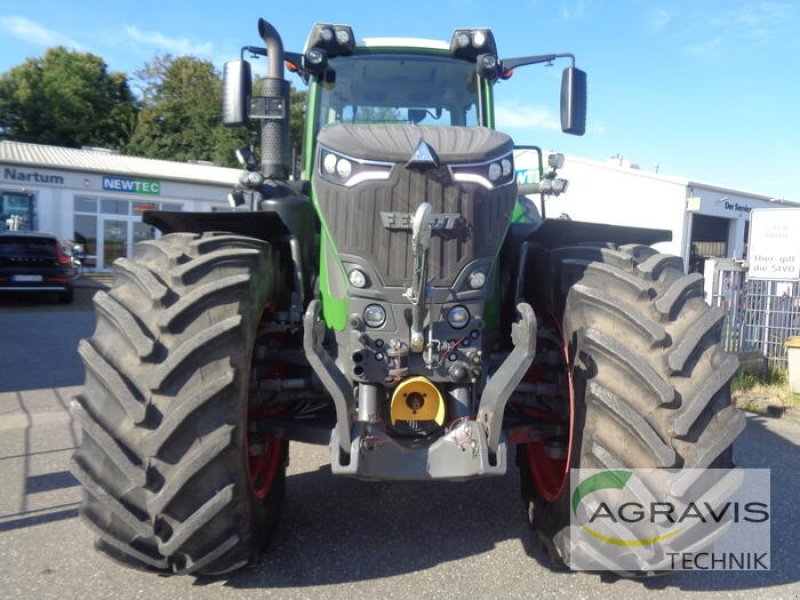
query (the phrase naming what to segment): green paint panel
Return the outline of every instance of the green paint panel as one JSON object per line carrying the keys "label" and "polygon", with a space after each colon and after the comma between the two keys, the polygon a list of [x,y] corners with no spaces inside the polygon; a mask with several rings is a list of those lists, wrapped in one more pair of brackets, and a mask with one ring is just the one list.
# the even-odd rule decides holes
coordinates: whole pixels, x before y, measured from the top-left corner
{"label": "green paint panel", "polygon": [[486,330],[495,330],[499,328],[500,324],[500,289],[499,262],[496,258],[494,267],[492,271],[492,280],[490,285],[492,286],[492,294],[489,300],[484,303],[483,318]]}
{"label": "green paint panel", "polygon": [[[338,298],[331,294],[330,287],[330,269],[339,269],[345,281],[344,268],[338,256],[338,252],[318,204],[317,195],[312,182],[311,193],[311,199],[321,225],[320,242],[320,262],[319,285],[322,307],[322,317],[328,327],[338,331],[344,330],[347,323],[348,313],[348,298]],[[332,265],[328,265],[328,247],[336,262]]]}
{"label": "green paint panel", "polygon": [[336,259],[338,264],[332,265],[327,265],[327,256],[326,245],[330,245],[334,254],[336,254],[334,245],[326,231],[322,236],[320,263],[320,291],[322,303],[322,313],[323,319],[329,328],[339,331],[344,330],[347,323],[348,311],[348,302],[346,298],[336,298],[330,293],[329,269],[342,268],[337,255]]}

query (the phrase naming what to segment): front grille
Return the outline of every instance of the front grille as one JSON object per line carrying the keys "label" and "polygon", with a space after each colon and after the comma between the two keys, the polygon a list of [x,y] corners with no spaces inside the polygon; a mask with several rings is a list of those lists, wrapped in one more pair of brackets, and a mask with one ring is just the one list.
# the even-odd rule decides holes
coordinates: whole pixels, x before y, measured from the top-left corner
{"label": "front grille", "polygon": [[406,213],[413,214],[423,201],[430,202],[433,214],[460,214],[464,221],[456,229],[434,231],[429,255],[430,275],[435,287],[451,287],[462,268],[473,259],[495,256],[509,222],[516,200],[516,185],[508,185],[498,189],[488,190],[476,184],[457,184],[450,179],[447,167],[420,172],[396,166],[390,180],[364,183],[348,189],[316,178],[314,184],[321,213],[340,253],[363,257],[381,277],[386,286],[408,285],[412,276],[413,261],[410,230],[387,229],[382,221],[381,212]]}

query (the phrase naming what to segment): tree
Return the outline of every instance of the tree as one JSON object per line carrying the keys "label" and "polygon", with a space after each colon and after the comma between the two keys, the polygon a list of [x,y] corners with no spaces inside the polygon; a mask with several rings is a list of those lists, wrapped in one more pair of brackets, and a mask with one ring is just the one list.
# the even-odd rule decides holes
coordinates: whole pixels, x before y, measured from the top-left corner
{"label": "tree", "polygon": [[126,143],[132,132],[136,116],[136,103],[124,73],[109,72],[106,63],[98,56],[57,47],[48,49],[43,57],[29,59],[0,76],[0,137],[19,141],[75,147],[84,145],[120,147]]}
{"label": "tree", "polygon": [[221,79],[210,62],[190,56],[174,57],[170,55],[164,55],[156,58],[134,74],[142,95],[142,107],[134,133],[125,152],[148,157],[182,161],[191,160],[208,160],[217,164],[233,166],[235,162],[234,149],[250,142],[252,134],[246,131],[226,129],[221,122]]}
{"label": "tree", "polygon": [[297,90],[292,86],[291,91],[290,122],[290,142],[292,146],[292,156],[298,160],[301,156],[304,140],[305,115],[306,115],[307,92],[303,90]]}
{"label": "tree", "polygon": [[[259,134],[259,123],[255,120],[246,127],[233,129],[223,126],[221,120],[222,79],[210,62],[190,56],[174,57],[168,54],[155,58],[134,74],[134,82],[141,96],[143,105],[134,134],[126,150],[130,154],[173,160],[207,160],[224,166],[238,166],[234,153],[236,149],[257,141]],[[290,122],[291,138],[294,152],[298,153],[302,145],[305,93],[293,89]],[[254,94],[258,94],[261,88],[260,80],[253,83]]]}

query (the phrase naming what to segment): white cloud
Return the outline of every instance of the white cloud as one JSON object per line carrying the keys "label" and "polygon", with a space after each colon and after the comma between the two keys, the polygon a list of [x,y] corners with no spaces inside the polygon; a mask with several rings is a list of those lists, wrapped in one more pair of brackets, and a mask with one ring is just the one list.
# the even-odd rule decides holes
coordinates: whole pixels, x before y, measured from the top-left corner
{"label": "white cloud", "polygon": [[516,103],[514,104],[500,104],[496,105],[495,114],[498,129],[502,130],[507,129],[529,129],[552,130],[560,130],[560,123],[558,118],[549,109],[545,108]]}
{"label": "white cloud", "polygon": [[686,54],[697,57],[704,57],[714,53],[715,50],[722,45],[724,39],[720,36],[686,47],[683,51]]}
{"label": "white cloud", "polygon": [[171,38],[157,31],[143,31],[132,25],[127,25],[123,27],[126,34],[132,41],[137,43],[152,47],[158,51],[164,51],[180,55],[185,55],[206,56],[212,53],[213,49],[213,44],[206,42],[194,42],[186,38]]}
{"label": "white cloud", "polygon": [[607,129],[604,123],[599,122],[590,124],[588,128],[591,135],[596,136],[601,136],[606,135]]}
{"label": "white cloud", "polygon": [[45,47],[62,46],[77,50],[85,50],[83,45],[66,35],[46,28],[40,24],[24,17],[12,16],[0,16],[0,31],[17,38],[33,44]]}
{"label": "white cloud", "polygon": [[664,29],[673,19],[673,13],[663,9],[659,9],[650,14],[648,25],[650,30],[655,33]]}
{"label": "white cloud", "polygon": [[794,34],[800,21],[800,12],[796,3],[768,0],[729,2],[724,9],[711,12],[704,10],[693,13],[692,18],[687,20],[696,26],[683,32],[698,38],[703,35],[708,39],[692,44],[683,49],[685,54],[701,57],[705,57],[723,50],[728,51],[733,48],[755,48],[771,46],[779,47],[789,36]]}
{"label": "white cloud", "polygon": [[748,2],[720,15],[711,22],[744,39],[764,40],[779,35],[778,32],[787,24],[792,22],[797,16],[796,6],[785,2],[763,1],[765,2]]}
{"label": "white cloud", "polygon": [[581,19],[586,18],[589,8],[589,2],[586,0],[578,0],[563,4],[561,8],[561,15],[564,20]]}

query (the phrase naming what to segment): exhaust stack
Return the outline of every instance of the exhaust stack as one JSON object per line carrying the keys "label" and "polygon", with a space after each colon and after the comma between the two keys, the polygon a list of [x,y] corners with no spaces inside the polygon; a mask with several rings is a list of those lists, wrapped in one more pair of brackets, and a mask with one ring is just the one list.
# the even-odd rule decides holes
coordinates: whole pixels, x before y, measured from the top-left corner
{"label": "exhaust stack", "polygon": [[266,178],[288,180],[290,169],[289,118],[290,100],[290,83],[284,79],[284,52],[282,40],[276,29],[264,19],[258,19],[258,30],[267,50],[268,66],[268,74],[263,83],[262,90],[262,98],[253,98],[251,102],[251,116],[259,116],[263,119],[261,140],[262,160],[262,173]]}

